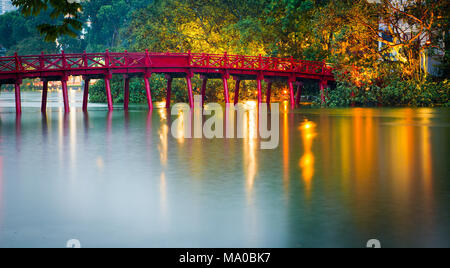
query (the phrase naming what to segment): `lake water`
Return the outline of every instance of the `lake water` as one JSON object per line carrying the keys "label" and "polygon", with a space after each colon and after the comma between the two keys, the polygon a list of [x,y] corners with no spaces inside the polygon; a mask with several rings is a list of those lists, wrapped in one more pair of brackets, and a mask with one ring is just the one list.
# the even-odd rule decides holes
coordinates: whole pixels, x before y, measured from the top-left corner
{"label": "lake water", "polygon": [[412,109],[408,108],[386,109],[318,109],[304,108],[289,111],[287,103],[280,105],[280,146],[274,150],[260,150],[258,139],[251,138],[256,130],[254,109],[248,112],[243,123],[247,137],[243,139],[174,139],[170,133],[170,116],[165,109],[157,108],[151,113],[136,106],[128,114],[119,108],[108,114],[105,105],[91,105],[88,115],[81,112],[81,92],[70,91],[71,113],[66,116],[63,112],[60,92],[49,93],[49,108],[46,117],[39,112],[40,92],[23,92],[23,115],[15,116],[13,93],[0,93],[0,247],[64,247],[69,239],[78,239],[84,247],[365,247],[368,240],[379,239],[383,247],[450,247],[450,164],[449,159],[450,109]]}

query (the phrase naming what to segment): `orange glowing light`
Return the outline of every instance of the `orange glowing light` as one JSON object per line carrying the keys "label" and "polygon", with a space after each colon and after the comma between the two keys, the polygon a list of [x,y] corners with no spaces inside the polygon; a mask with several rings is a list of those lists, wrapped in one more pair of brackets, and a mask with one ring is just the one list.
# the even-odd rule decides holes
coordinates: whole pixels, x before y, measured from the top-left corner
{"label": "orange glowing light", "polygon": [[314,171],[315,159],[314,154],[312,150],[313,140],[317,135],[315,131],[316,123],[309,121],[304,121],[299,128],[302,133],[302,137],[304,148],[304,154],[301,158],[299,162],[299,166],[302,171],[302,176],[307,194],[308,198],[311,190],[312,180],[314,176],[315,170]]}

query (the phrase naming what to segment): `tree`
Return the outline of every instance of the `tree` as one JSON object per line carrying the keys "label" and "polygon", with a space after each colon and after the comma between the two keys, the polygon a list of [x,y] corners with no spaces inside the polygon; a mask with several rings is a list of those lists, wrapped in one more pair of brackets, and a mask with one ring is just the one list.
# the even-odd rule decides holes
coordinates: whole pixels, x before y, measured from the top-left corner
{"label": "tree", "polygon": [[42,23],[36,26],[38,30],[43,36],[44,34],[45,41],[54,42],[59,36],[66,35],[76,38],[82,29],[83,24],[80,20],[80,13],[82,10],[82,6],[78,1],[56,0],[12,0],[12,4],[19,8],[21,13],[26,16],[36,16],[45,10],[51,9],[49,16],[53,21],[50,23]]}

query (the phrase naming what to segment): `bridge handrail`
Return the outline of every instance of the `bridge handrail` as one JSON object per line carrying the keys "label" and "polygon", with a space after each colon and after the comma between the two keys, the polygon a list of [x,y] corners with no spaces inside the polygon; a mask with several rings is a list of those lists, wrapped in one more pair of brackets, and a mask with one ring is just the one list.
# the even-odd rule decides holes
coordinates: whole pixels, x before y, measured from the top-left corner
{"label": "bridge handrail", "polygon": [[68,70],[73,70],[89,68],[114,68],[127,67],[131,68],[146,67],[151,67],[151,57],[158,56],[189,57],[186,66],[178,66],[181,67],[227,69],[260,70],[266,71],[289,72],[298,72],[327,75],[332,75],[334,67],[324,62],[316,61],[299,60],[292,58],[284,58],[257,56],[235,55],[226,53],[222,54],[196,53],[143,52],[111,52],[107,51],[103,53],[70,53],[29,55],[18,56],[20,55],[0,57],[0,73],[36,72],[41,71]]}

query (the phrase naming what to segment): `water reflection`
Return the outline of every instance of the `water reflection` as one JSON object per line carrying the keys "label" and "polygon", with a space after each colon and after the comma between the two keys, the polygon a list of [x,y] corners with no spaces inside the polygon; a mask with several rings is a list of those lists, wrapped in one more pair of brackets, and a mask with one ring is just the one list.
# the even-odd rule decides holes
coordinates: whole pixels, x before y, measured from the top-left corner
{"label": "water reflection", "polygon": [[[171,119],[185,119],[179,115],[172,117],[166,109],[109,113],[105,110],[93,110],[85,114],[74,111],[66,116],[62,108],[49,108],[47,115],[25,111],[18,119],[11,113],[1,113],[0,127],[0,246],[57,246],[76,234],[89,246],[175,246],[250,247],[343,246],[362,247],[369,238],[380,238],[385,246],[447,246],[450,233],[448,163],[449,112],[426,109],[351,109],[323,110],[305,109],[290,111],[288,102],[281,105],[280,147],[272,151],[262,151],[259,146],[257,107],[248,102],[242,121],[235,117],[234,123],[242,126],[245,139],[176,139],[171,134]],[[30,221],[38,231],[30,233]],[[180,132],[184,133],[184,120]],[[226,112],[228,119],[234,115]],[[195,113],[189,120],[195,121]]]}
{"label": "water reflection", "polygon": [[250,108],[244,115],[243,125],[244,135],[243,149],[244,155],[244,171],[246,175],[246,189],[249,202],[252,202],[252,196],[254,184],[257,172],[257,139],[257,116],[257,112],[256,107]]}
{"label": "water reflection", "polygon": [[300,128],[302,135],[302,139],[303,143],[304,153],[300,160],[299,165],[302,171],[302,176],[305,186],[305,191],[308,198],[310,197],[312,180],[314,175],[315,160],[313,150],[312,152],[313,141],[317,134],[316,134],[315,130],[316,126],[314,122],[306,121],[301,124]]}

